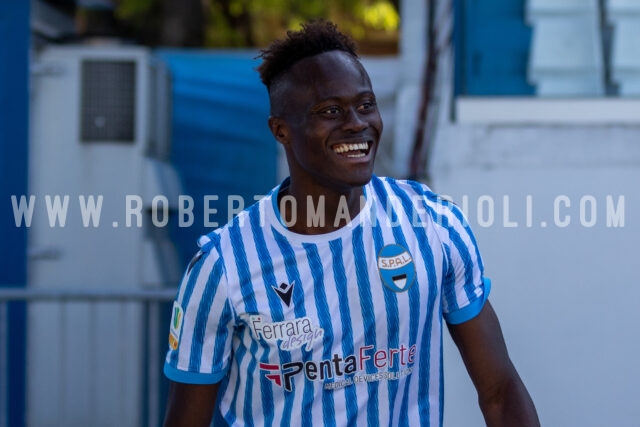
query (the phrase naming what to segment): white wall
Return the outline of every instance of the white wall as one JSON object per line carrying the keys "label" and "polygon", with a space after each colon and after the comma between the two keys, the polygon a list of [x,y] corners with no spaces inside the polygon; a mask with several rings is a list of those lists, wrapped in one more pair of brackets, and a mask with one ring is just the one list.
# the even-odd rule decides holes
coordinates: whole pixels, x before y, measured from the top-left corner
{"label": "white wall", "polygon": [[[166,283],[177,283],[182,272],[167,231],[150,224],[151,199],[157,195],[167,195],[173,208],[180,192],[177,176],[168,164],[148,157],[153,142],[157,151],[164,152],[169,142],[157,137],[162,129],[156,129],[164,110],[151,108],[162,104],[160,85],[152,86],[152,73],[161,71],[151,67],[152,59],[148,51],[138,47],[112,46],[94,47],[65,45],[51,46],[40,52],[34,52],[32,69],[40,71],[32,76],[30,131],[29,192],[33,197],[33,220],[28,233],[28,288],[43,290],[116,292],[159,288]],[[144,345],[147,341],[142,305],[134,302],[100,302],[29,303],[28,312],[27,362],[27,424],[32,427],[59,425],[68,426],[137,426],[143,421],[146,401],[145,370],[148,366],[161,366],[161,355],[146,358]],[[87,143],[80,140],[83,77],[82,64],[84,60],[129,61],[136,63],[135,136],[128,142],[102,141]],[[69,197],[65,224],[52,223],[45,197],[63,199]],[[92,197],[101,208],[96,209],[95,222],[84,222],[79,196]],[[128,195],[140,197],[142,226],[137,226],[137,216],[127,214]],[[151,105],[151,90],[157,96]]]}
{"label": "white wall", "polygon": [[[560,427],[640,427],[639,383],[640,315],[635,306],[640,300],[640,281],[635,273],[640,264],[636,240],[640,239],[640,105],[639,99],[592,98],[588,99],[478,99],[454,100],[458,123],[450,123],[449,114],[452,73],[448,55],[440,57],[438,88],[443,91],[437,101],[439,121],[430,164],[431,185],[436,191],[450,195],[460,204],[467,195],[469,218],[483,255],[487,276],[494,280],[490,299],[498,314],[510,353],[534,400],[543,426]],[[453,343],[445,333],[445,427],[473,427],[485,425],[477,403],[477,396]],[[404,68],[419,69],[406,63],[411,57],[425,51],[423,31],[409,31],[420,26],[413,11],[419,0],[404,0],[402,11],[404,45],[400,55]],[[402,95],[416,89],[407,79],[399,81],[396,128],[406,128],[403,118],[418,104],[409,102],[401,109]],[[624,227],[607,227],[607,196],[611,196],[620,213],[619,196],[624,196]],[[484,228],[479,225],[477,203],[481,196],[489,196],[494,203],[494,223]],[[596,222],[591,228],[581,225],[580,206],[584,196],[592,196],[596,203]],[[571,206],[558,206],[559,221],[571,216],[568,226],[558,227],[554,218],[554,201],[565,194]],[[411,140],[396,130],[393,153],[406,153]],[[518,227],[504,227],[504,195],[509,197],[509,221],[518,222]],[[531,226],[527,228],[527,196],[531,196]],[[394,163],[396,175],[403,176],[402,164]]]}
{"label": "white wall", "polygon": [[[499,316],[511,356],[534,399],[543,425],[569,427],[638,426],[640,415],[637,387],[640,371],[638,362],[640,313],[635,309],[640,296],[636,270],[639,265],[637,241],[640,237],[640,126],[616,126],[502,125],[472,124],[445,125],[440,128],[432,159],[432,185],[436,191],[450,195],[460,204],[467,195],[469,221],[476,234],[484,259],[487,276],[493,279],[492,302]],[[471,427],[484,425],[476,400],[476,394],[453,343],[448,338],[445,347],[445,427]],[[607,227],[607,196],[611,196],[618,213],[623,212],[618,197],[624,195],[624,227]],[[588,227],[581,224],[581,199],[591,195],[596,203],[595,225]],[[489,220],[488,205],[484,206],[484,217],[478,218],[477,202],[484,194],[494,201],[494,224],[483,227],[478,222]],[[562,194],[568,198],[570,206],[562,204],[557,208],[560,222],[570,215],[570,224],[561,228],[554,217],[554,201]],[[518,222],[517,227],[504,227],[504,196],[509,196],[509,221]],[[531,196],[531,227],[527,227],[527,196]],[[589,203],[584,221],[591,220]]]}

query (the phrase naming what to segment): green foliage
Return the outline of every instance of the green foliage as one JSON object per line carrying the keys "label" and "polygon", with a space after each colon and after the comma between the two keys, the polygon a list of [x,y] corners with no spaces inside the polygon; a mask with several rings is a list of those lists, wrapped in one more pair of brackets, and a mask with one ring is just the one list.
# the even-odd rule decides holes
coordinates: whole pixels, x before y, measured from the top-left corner
{"label": "green foliage", "polygon": [[233,28],[227,18],[221,5],[214,3],[209,10],[207,25],[205,29],[205,45],[209,47],[242,47],[246,45],[240,32]]}
{"label": "green foliage", "polygon": [[399,16],[394,7],[390,2],[382,0],[370,5],[359,5],[358,10],[358,14],[364,24],[364,25],[376,30],[393,31],[397,30],[399,25]]}
{"label": "green foliage", "polygon": [[116,16],[123,19],[134,19],[140,15],[144,15],[151,11],[154,4],[157,0],[120,0],[120,1],[116,9]]}
{"label": "green foliage", "polygon": [[[379,39],[381,34],[387,34],[386,38],[397,41],[397,33],[400,22],[396,6],[389,0],[202,0],[202,11],[205,17],[204,40],[205,47],[263,47],[275,38],[281,37],[287,30],[296,30],[300,28],[300,24],[313,19],[328,19],[338,24],[339,28],[353,36],[356,40]],[[117,0],[116,17],[143,27],[146,22],[155,22],[162,26],[163,17],[154,15],[162,14],[161,0]]]}

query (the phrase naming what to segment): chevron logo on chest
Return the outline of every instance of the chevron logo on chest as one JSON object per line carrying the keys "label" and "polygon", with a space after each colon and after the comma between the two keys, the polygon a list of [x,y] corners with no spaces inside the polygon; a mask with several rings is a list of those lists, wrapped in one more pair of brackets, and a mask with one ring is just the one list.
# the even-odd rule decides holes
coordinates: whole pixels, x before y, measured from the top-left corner
{"label": "chevron logo on chest", "polygon": [[284,304],[289,307],[291,303],[293,289],[295,284],[295,281],[289,284],[283,282],[277,287],[272,285],[272,287],[276,292]]}

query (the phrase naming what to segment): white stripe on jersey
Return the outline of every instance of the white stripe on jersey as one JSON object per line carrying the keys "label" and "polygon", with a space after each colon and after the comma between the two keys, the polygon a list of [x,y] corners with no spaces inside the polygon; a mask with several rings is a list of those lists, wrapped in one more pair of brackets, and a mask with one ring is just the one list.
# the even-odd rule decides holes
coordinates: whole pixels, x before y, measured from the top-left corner
{"label": "white stripe on jersey", "polygon": [[455,324],[475,316],[486,299],[482,263],[475,240],[458,207],[437,197],[424,184],[374,177],[365,188],[367,202],[361,213],[343,228],[324,235],[299,235],[284,228],[272,203],[278,188],[223,227],[199,240],[202,256],[191,265],[180,286],[177,301],[185,312],[183,326],[177,350],[168,349],[165,367],[166,376],[175,381],[203,383],[220,381],[220,411],[230,425],[278,426],[283,424],[322,425],[404,425],[441,426],[442,418],[442,315]]}

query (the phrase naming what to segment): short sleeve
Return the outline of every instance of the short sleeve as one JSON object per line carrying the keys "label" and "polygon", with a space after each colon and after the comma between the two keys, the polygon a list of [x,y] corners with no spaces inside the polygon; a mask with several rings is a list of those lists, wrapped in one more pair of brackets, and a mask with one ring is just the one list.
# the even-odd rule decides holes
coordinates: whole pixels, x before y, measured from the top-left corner
{"label": "short sleeve", "polygon": [[449,324],[458,324],[467,321],[478,315],[487,299],[490,291],[491,284],[490,280],[484,277],[484,269],[482,260],[475,237],[462,211],[454,203],[447,202],[440,204],[442,222],[439,234],[444,247],[447,261],[443,280],[442,295],[443,316]]}
{"label": "short sleeve", "polygon": [[231,342],[235,325],[235,316],[228,299],[228,292],[222,259],[210,241],[195,256],[188,266],[179,287],[177,298],[173,303],[169,334],[169,346],[164,365],[164,373],[170,379],[177,382],[196,384],[208,384],[217,383],[226,375],[231,354]]}

